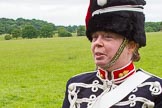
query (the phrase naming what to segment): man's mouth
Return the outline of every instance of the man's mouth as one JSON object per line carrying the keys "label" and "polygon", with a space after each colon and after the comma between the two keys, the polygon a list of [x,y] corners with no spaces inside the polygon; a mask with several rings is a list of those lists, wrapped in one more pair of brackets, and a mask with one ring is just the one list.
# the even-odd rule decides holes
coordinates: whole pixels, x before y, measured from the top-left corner
{"label": "man's mouth", "polygon": [[105,55],[104,53],[99,52],[95,52],[95,58],[98,59],[99,59]]}

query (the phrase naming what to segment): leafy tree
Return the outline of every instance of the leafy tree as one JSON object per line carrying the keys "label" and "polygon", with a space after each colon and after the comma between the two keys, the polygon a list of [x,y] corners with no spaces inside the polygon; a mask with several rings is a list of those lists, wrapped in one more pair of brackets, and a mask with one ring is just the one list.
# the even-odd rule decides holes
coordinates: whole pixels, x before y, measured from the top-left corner
{"label": "leafy tree", "polygon": [[13,37],[9,34],[6,34],[4,37],[5,40],[11,40],[12,38]]}
{"label": "leafy tree", "polygon": [[148,26],[149,27],[145,27],[145,31],[148,32],[154,32],[154,29],[152,27]]}
{"label": "leafy tree", "polygon": [[6,34],[10,34],[13,28],[13,26],[15,23],[16,22],[12,19],[2,18],[0,20],[0,24],[2,28],[3,26],[3,31],[4,33],[2,34],[8,33]]}
{"label": "leafy tree", "polygon": [[162,22],[160,22],[160,31],[162,31]]}
{"label": "leafy tree", "polygon": [[71,37],[73,35],[71,33],[67,31],[64,27],[60,27],[58,30],[58,36],[61,37]]}
{"label": "leafy tree", "polygon": [[46,21],[38,20],[34,19],[30,20],[29,19],[17,18],[16,20],[5,18],[0,18],[0,33],[3,34],[7,33],[12,34],[10,33],[14,30],[12,29],[18,28],[22,29],[26,27],[28,25],[32,25],[37,31],[41,31],[40,30],[44,25],[48,25],[52,26],[53,30],[56,30],[56,28],[54,24],[50,23],[49,23]]}
{"label": "leafy tree", "polygon": [[146,32],[156,32],[160,31],[160,23],[158,22],[146,22],[145,24],[145,28]]}
{"label": "leafy tree", "polygon": [[76,25],[72,26],[70,25],[66,27],[67,31],[71,32],[72,33],[76,33],[77,27]]}
{"label": "leafy tree", "polygon": [[40,30],[40,37],[46,37],[44,38],[51,37],[53,36],[53,26],[51,25],[47,25],[43,26]]}
{"label": "leafy tree", "polygon": [[21,29],[14,28],[16,29],[13,29],[11,33],[13,38],[17,38],[22,36],[22,32]]}
{"label": "leafy tree", "polygon": [[26,21],[25,23],[25,19],[21,18],[17,18],[16,21],[16,25],[19,26],[25,25]]}
{"label": "leafy tree", "polygon": [[0,34],[4,34],[5,32],[5,26],[4,28],[3,24],[0,23]]}
{"label": "leafy tree", "polygon": [[82,26],[80,25],[77,30],[77,36],[85,36],[85,26]]}
{"label": "leafy tree", "polygon": [[25,26],[22,30],[22,37],[25,38],[30,38],[28,39],[37,38],[38,37],[37,30],[33,27],[35,26],[29,25],[27,26]]}

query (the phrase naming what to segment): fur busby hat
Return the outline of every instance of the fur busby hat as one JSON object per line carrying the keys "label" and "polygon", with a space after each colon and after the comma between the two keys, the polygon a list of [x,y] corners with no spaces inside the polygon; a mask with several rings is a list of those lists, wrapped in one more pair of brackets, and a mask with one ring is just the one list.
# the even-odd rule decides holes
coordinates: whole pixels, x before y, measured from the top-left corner
{"label": "fur busby hat", "polygon": [[131,41],[132,40],[139,44],[140,48],[141,47],[146,45],[146,37],[144,27],[145,20],[145,16],[143,13],[143,6],[147,3],[143,0],[90,0],[90,2],[86,18],[86,34],[89,40],[92,41],[92,36],[91,38],[92,33],[96,32],[97,31],[109,31],[117,33],[122,35]]}

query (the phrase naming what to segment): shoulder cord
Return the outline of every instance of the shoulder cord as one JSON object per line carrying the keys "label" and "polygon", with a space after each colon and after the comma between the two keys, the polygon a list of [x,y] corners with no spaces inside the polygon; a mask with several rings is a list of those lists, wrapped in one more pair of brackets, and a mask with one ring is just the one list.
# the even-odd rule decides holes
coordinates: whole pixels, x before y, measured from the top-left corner
{"label": "shoulder cord", "polygon": [[[142,108],[154,108],[155,104],[155,103],[145,98],[141,97],[137,97],[133,94],[129,96],[129,100],[127,101],[120,102],[115,105],[117,106],[121,106],[130,105],[130,107],[134,107],[135,106],[137,101],[142,102],[143,102],[143,104]],[[160,83],[157,81],[153,82],[147,82],[143,83],[138,86],[139,87],[149,86],[150,84],[149,90],[150,90],[152,95],[155,96],[160,95],[162,93],[162,89]],[[139,89],[137,88],[135,89],[133,89],[135,90],[131,92],[135,92]]]}
{"label": "shoulder cord", "polygon": [[79,103],[85,102],[89,103],[90,101],[90,103],[95,100],[96,96],[93,95],[88,98],[78,99],[78,94],[80,91],[80,89],[76,87],[91,88],[92,92],[96,92],[99,88],[102,89],[104,89],[103,85],[99,84],[99,82],[95,81],[91,84],[79,83],[71,83],[68,88],[68,99],[70,103],[70,108],[80,108],[79,105]]}

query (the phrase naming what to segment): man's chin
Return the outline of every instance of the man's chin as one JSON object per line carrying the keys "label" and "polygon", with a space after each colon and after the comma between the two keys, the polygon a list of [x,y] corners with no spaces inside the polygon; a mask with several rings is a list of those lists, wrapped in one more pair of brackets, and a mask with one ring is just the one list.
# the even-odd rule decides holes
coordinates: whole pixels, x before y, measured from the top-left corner
{"label": "man's chin", "polygon": [[96,63],[96,64],[99,68],[106,69],[106,64]]}

